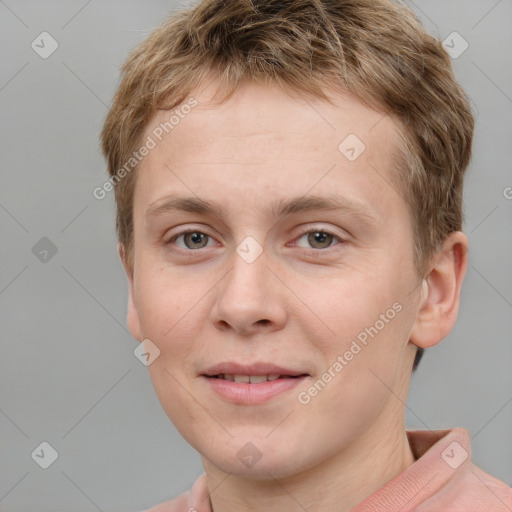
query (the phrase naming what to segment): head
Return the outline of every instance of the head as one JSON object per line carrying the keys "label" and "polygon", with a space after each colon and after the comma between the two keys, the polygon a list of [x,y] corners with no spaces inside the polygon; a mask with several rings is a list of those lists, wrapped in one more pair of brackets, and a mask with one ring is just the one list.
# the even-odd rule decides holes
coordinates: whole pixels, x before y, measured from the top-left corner
{"label": "head", "polygon": [[[249,441],[267,456],[261,471],[278,468],[281,475],[313,466],[336,449],[344,450],[375,425],[391,424],[404,413],[396,395],[406,397],[410,377],[424,350],[446,337],[456,319],[460,289],[466,266],[467,241],[462,232],[462,179],[470,158],[473,118],[465,95],[454,78],[448,56],[438,41],[426,33],[410,10],[398,3],[385,0],[279,2],[264,0],[210,0],[172,16],[133,51],[122,68],[122,79],[100,136],[116,198],[119,248],[130,286],[128,324],[136,340],[149,339],[161,352],[148,369],[163,408],[186,439],[208,459],[228,471],[256,473],[233,456]],[[224,370],[211,367],[223,362],[253,363],[274,364],[299,376],[291,389],[261,404],[240,405],[212,391],[212,371],[221,376]],[[291,409],[291,418],[273,430]]]}

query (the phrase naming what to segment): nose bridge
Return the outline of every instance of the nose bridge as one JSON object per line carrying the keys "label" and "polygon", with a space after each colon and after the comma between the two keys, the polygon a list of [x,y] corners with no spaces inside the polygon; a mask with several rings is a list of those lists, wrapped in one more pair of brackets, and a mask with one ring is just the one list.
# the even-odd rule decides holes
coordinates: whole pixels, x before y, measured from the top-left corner
{"label": "nose bridge", "polygon": [[223,295],[226,297],[240,300],[240,307],[247,307],[250,303],[254,307],[271,291],[267,289],[268,284],[269,272],[267,268],[268,260],[262,246],[252,237],[246,237],[237,247],[232,260],[232,269],[227,278]]}
{"label": "nose bridge", "polygon": [[252,237],[247,237],[238,245],[233,253],[231,269],[223,280],[217,294],[215,304],[212,310],[212,320],[215,326],[230,326],[238,331],[249,331],[259,325],[271,323],[276,326],[284,322],[284,310],[279,293],[278,286],[272,282],[274,278],[267,266],[271,263],[261,245]]}

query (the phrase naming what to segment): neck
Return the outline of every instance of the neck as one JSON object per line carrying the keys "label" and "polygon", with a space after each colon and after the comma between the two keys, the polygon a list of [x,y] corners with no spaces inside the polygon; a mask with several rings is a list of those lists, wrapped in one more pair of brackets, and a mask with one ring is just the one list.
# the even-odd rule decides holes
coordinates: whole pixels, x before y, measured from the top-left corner
{"label": "neck", "polygon": [[243,512],[248,511],[285,512],[300,509],[327,512],[347,512],[408,468],[414,463],[414,457],[408,442],[404,424],[403,413],[395,416],[390,419],[381,418],[366,431],[352,444],[318,465],[283,479],[253,480],[227,474],[217,468],[207,460],[203,460],[211,496],[213,512]]}

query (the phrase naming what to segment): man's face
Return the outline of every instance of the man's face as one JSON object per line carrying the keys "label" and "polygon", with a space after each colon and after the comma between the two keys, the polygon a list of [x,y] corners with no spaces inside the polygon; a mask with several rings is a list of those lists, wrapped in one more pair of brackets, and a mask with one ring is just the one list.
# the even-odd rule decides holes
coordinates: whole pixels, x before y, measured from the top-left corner
{"label": "man's face", "polygon": [[[417,310],[419,281],[414,268],[412,217],[394,180],[393,153],[399,142],[397,130],[390,118],[374,111],[347,95],[336,95],[336,107],[322,101],[292,99],[280,89],[247,83],[226,103],[212,108],[207,91],[195,96],[199,103],[146,157],[139,168],[134,201],[134,264],[129,325],[137,340],[149,339],[161,352],[148,370],[162,406],[180,432],[206,459],[224,471],[242,475],[283,477],[307,469],[356,445],[382,429],[401,425],[414,351],[409,338]],[[146,128],[144,139],[169,118],[170,112],[160,112]],[[192,207],[198,201],[211,203],[213,210]],[[178,198],[191,198],[188,202],[171,201]],[[322,200],[334,203],[323,207]]]}

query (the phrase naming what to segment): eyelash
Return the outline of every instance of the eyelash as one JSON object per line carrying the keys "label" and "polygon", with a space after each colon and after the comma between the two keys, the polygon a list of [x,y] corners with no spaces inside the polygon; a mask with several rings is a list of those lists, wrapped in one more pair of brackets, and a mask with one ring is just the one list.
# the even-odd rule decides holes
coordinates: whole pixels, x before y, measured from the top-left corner
{"label": "eyelash", "polygon": [[[333,237],[333,244],[323,249],[311,248],[306,249],[306,248],[298,246],[300,251],[311,255],[311,251],[315,252],[326,252],[339,244],[342,244],[346,241],[331,231],[326,229],[311,229],[304,232],[295,239],[299,241],[302,237],[311,233],[317,233],[319,232]],[[214,239],[212,236],[198,229],[187,229],[172,236],[164,245],[168,246],[172,245],[178,238],[190,233],[199,233],[205,235],[210,239]],[[193,249],[174,248],[175,251],[190,256],[200,256],[201,249],[205,248]],[[339,243],[334,243],[336,239]]]}

